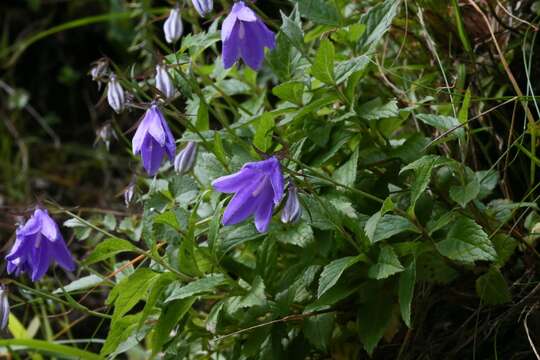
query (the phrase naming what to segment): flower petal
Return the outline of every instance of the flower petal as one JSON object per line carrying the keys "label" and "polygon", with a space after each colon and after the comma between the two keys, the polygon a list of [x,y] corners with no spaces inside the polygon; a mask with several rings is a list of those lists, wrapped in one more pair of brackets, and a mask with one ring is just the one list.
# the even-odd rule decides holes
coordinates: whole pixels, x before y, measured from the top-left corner
{"label": "flower petal", "polygon": [[257,70],[261,68],[264,58],[264,45],[261,38],[261,34],[258,33],[259,29],[256,25],[256,22],[242,22],[241,25],[242,26],[240,35],[241,43],[240,50],[241,56],[245,63],[253,69]]}
{"label": "flower petal", "polygon": [[218,178],[213,181],[212,185],[216,191],[224,193],[231,193],[239,191],[242,189],[250,186],[258,180],[262,175],[244,168],[236,173]]}
{"label": "flower petal", "polygon": [[71,255],[64,241],[57,241],[51,245],[51,255],[55,260],[64,270],[69,271],[75,271],[75,264]]}
{"label": "flower petal", "polygon": [[153,137],[147,137],[144,142],[142,148],[141,152],[141,156],[143,161],[143,166],[148,174],[148,175],[153,176],[156,174],[160,167],[165,152],[163,148],[155,141]]}
{"label": "flower petal", "polygon": [[58,226],[50,216],[46,210],[36,209],[33,215],[38,218],[41,223],[41,232],[49,241],[53,242],[57,240],[61,235]]}
{"label": "flower petal", "polygon": [[33,249],[32,264],[32,269],[31,280],[34,282],[42,278],[45,274],[49,268],[50,262],[49,250],[46,242],[42,241],[39,247]]}
{"label": "flower petal", "polygon": [[165,145],[166,139],[166,135],[165,130],[163,126],[163,122],[164,120],[160,110],[154,105],[147,111],[147,115],[144,117],[148,116],[148,132],[154,139],[157,143],[161,145]]}
{"label": "flower petal", "polygon": [[227,69],[233,66],[240,56],[241,39],[240,41],[239,36],[240,22],[235,23],[230,33],[230,35],[227,39],[223,40],[222,55],[222,59],[224,68]]}
{"label": "flower petal", "polygon": [[7,254],[5,258],[8,262],[16,260],[18,258],[23,257],[31,253],[32,249],[34,246],[36,237],[42,234],[32,234],[30,235],[17,235],[15,242],[9,253]]}
{"label": "flower petal", "polygon": [[235,13],[231,12],[225,19],[222,24],[221,33],[221,40],[224,42],[228,40],[232,35],[233,30],[237,22],[237,18]]}
{"label": "flower petal", "polygon": [[231,13],[234,13],[237,18],[242,21],[249,22],[253,22],[258,20],[258,18],[254,11],[247,7],[243,1],[239,1],[234,4],[232,11],[231,9]]}
{"label": "flower petal", "polygon": [[145,138],[146,138],[148,131],[148,127],[149,121],[144,121],[148,119],[147,118],[146,113],[143,119],[139,125],[136,131],[132,140],[132,150],[134,155],[138,154],[141,150]]}
{"label": "flower petal", "polygon": [[259,205],[255,212],[255,225],[259,233],[267,232],[272,216],[273,206],[272,199],[273,193],[271,187],[265,188],[257,201]]}
{"label": "flower petal", "polygon": [[253,214],[258,205],[256,198],[252,196],[253,185],[250,187],[236,193],[231,200],[228,205],[224,213],[222,221],[222,225],[233,225],[239,223],[243,221]]}

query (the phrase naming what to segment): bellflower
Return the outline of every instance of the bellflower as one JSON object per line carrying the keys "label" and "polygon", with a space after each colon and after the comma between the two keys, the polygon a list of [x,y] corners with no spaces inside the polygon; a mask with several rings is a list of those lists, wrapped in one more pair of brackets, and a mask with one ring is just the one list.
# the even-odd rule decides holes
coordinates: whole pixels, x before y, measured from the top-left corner
{"label": "bellflower", "polygon": [[136,132],[132,140],[132,149],[134,155],[141,154],[143,165],[147,173],[151,176],[156,174],[161,164],[163,158],[165,154],[169,157],[170,161],[173,162],[176,148],[175,144],[175,140],[167,123],[157,105],[152,105],[147,111],[138,127]]}
{"label": "bellflower", "polygon": [[221,31],[221,37],[223,44],[223,62],[225,69],[230,68],[240,57],[248,66],[257,71],[262,65],[264,58],[264,46],[272,50],[275,46],[275,35],[250,8],[245,5],[243,0],[235,3],[231,11],[223,23]]}
{"label": "bellflower", "polygon": [[278,204],[283,196],[284,186],[284,181],[279,162],[276,157],[272,157],[266,160],[255,162],[246,163],[238,173],[218,178],[212,182],[214,189],[220,192],[227,193],[235,193],[228,205],[224,213],[222,221],[222,225],[231,225],[239,223],[251,216],[254,215],[255,225],[258,231],[262,233],[267,231],[270,223],[274,206]]}
{"label": "bellflower", "polygon": [[197,144],[194,142],[188,142],[185,148],[180,151],[176,157],[174,163],[174,167],[176,171],[180,174],[184,174],[188,172],[192,169],[194,165],[197,152]]}
{"label": "bellflower", "polygon": [[5,288],[4,285],[0,285],[0,330],[2,330],[6,328],[8,324],[10,310],[7,293]]}
{"label": "bellflower", "polygon": [[156,74],[155,79],[156,87],[165,97],[167,99],[174,97],[176,91],[169,74],[165,66],[160,64],[156,65]]}
{"label": "bellflower", "polygon": [[171,9],[169,16],[164,23],[163,30],[164,30],[165,38],[168,43],[173,43],[177,41],[181,36],[183,32],[183,26],[180,14],[179,7],[174,7],[176,8]]}
{"label": "bellflower", "polygon": [[115,75],[111,73],[110,77],[107,92],[107,96],[108,102],[112,109],[117,113],[122,112],[125,106],[125,97],[124,92],[122,88]]}
{"label": "bellflower", "polygon": [[213,0],[191,0],[194,7],[201,17],[205,17],[206,16],[212,11],[213,7]]}
{"label": "bellflower", "polygon": [[298,197],[297,188],[291,183],[289,183],[288,190],[288,194],[287,199],[281,213],[281,221],[286,224],[289,223],[293,223],[299,220],[300,216],[301,218],[302,210]]}
{"label": "bellflower", "polygon": [[21,273],[26,273],[30,275],[32,281],[36,281],[40,279],[44,276],[53,260],[55,260],[61,267],[67,271],[73,271],[75,268],[75,264],[62,236],[58,226],[45,209],[41,209],[37,208],[27,222],[19,227],[16,231],[16,239],[12,248],[5,258],[7,262],[7,270],[9,274],[13,273],[17,276]]}

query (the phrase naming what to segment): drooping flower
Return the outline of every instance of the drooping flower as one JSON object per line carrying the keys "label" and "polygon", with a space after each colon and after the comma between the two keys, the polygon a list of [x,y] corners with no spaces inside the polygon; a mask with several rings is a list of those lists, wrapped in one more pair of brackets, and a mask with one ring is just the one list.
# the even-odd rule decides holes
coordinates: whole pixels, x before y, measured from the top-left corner
{"label": "drooping flower", "polygon": [[192,3],[196,10],[202,18],[208,15],[213,9],[213,0],[192,0]]}
{"label": "drooping flower", "polygon": [[281,213],[281,221],[286,224],[289,223],[293,223],[299,220],[300,216],[301,218],[302,210],[298,197],[297,188],[290,182],[288,188],[288,194],[287,199]]}
{"label": "drooping flower", "polygon": [[7,292],[4,286],[5,285],[0,285],[0,330],[2,330],[6,328],[8,324],[10,309],[8,299]]}
{"label": "drooping flower", "polygon": [[163,30],[164,30],[165,38],[168,43],[173,43],[177,41],[181,36],[183,32],[183,26],[180,14],[179,7],[174,7],[176,8],[171,9],[169,16],[164,23]]}
{"label": "drooping flower", "polygon": [[231,11],[223,23],[221,31],[221,37],[223,44],[223,63],[225,68],[230,68],[240,57],[248,66],[257,71],[262,65],[264,58],[264,48],[274,49],[275,45],[275,35],[250,8],[245,5],[243,1],[238,1],[234,5]]}
{"label": "drooping flower", "polygon": [[176,91],[169,74],[165,66],[160,64],[156,65],[156,74],[155,79],[156,87],[165,97],[167,99],[174,97]]}
{"label": "drooping flower", "polygon": [[132,140],[132,149],[134,155],[141,154],[143,165],[147,173],[151,176],[156,174],[161,164],[164,155],[167,155],[172,163],[173,161],[176,149],[175,140],[163,115],[157,105],[153,104],[147,111],[138,127],[136,132]]}
{"label": "drooping flower", "polygon": [[225,193],[235,193],[228,205],[224,213],[222,221],[222,225],[231,225],[239,223],[243,221],[254,214],[255,224],[258,231],[262,233],[267,231],[271,220],[273,210],[275,205],[279,204],[282,198],[284,189],[284,182],[279,161],[275,156],[263,161],[246,163],[237,173],[219,178],[213,181],[212,184],[215,190]]}
{"label": "drooping flower", "polygon": [[97,145],[97,143],[101,142],[106,145],[107,150],[109,150],[112,139],[117,139],[116,133],[115,132],[110,122],[107,122],[101,127],[96,131],[96,139],[93,145]]}
{"label": "drooping flower", "polygon": [[43,277],[54,259],[61,267],[67,271],[73,271],[75,268],[75,264],[65,242],[58,226],[45,209],[36,208],[33,214],[27,222],[19,227],[16,231],[16,238],[15,243],[10,251],[5,258],[7,262],[7,270],[9,274],[13,273],[17,276],[22,273],[26,273],[30,275],[32,281],[36,281]]}
{"label": "drooping flower", "polygon": [[122,112],[125,106],[125,97],[124,92],[120,84],[117,79],[115,74],[111,74],[110,77],[107,92],[107,96],[108,102],[112,109],[117,113]]}

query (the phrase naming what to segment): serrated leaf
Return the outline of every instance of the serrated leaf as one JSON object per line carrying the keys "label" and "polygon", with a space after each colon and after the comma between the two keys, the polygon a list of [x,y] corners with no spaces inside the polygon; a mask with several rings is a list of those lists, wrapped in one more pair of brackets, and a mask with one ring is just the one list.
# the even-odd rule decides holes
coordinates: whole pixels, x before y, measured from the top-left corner
{"label": "serrated leaf", "polygon": [[159,352],[164,344],[170,339],[170,333],[177,324],[191,308],[196,299],[195,297],[194,297],[173,301],[165,306],[154,328],[154,333],[152,337],[152,352],[155,354]]}
{"label": "serrated leaf", "polygon": [[452,129],[453,130],[450,136],[456,136],[463,140],[464,138],[464,130],[462,127],[458,127],[461,125],[458,119],[448,116],[437,115],[431,114],[419,114],[415,117],[420,120],[426,124],[444,132],[448,131]]}
{"label": "serrated leaf", "polygon": [[458,203],[461,207],[465,208],[468,203],[473,200],[476,199],[479,194],[480,190],[480,183],[476,175],[469,169],[467,169],[465,177],[465,184],[451,186],[449,191],[449,195],[451,199]]}
{"label": "serrated leaf", "polygon": [[349,256],[351,257],[346,257],[335,260],[326,265],[320,275],[317,296],[319,298],[336,284],[343,273],[347,269],[362,259],[360,256]]}
{"label": "serrated leaf", "polygon": [[490,305],[495,305],[507,303],[511,300],[511,294],[508,288],[506,281],[503,276],[497,268],[491,267],[488,272],[479,277],[476,281],[476,291],[483,303]]}
{"label": "serrated leaf", "polygon": [[385,214],[383,217],[379,211],[367,220],[365,227],[365,231],[368,238],[369,238],[372,244],[389,238],[403,232],[416,232],[418,231],[414,225],[407,218],[391,214]]}
{"label": "serrated leaf", "polygon": [[329,344],[332,333],[334,326],[335,318],[335,314],[331,313],[308,317],[304,322],[304,326],[303,330],[304,334],[309,341],[318,349],[324,351],[328,349]]}
{"label": "serrated leaf", "polygon": [[226,278],[223,274],[217,273],[213,273],[215,274],[210,274],[200,279],[194,281],[186,285],[182,285],[173,290],[171,294],[166,298],[165,303],[175,300],[180,299],[184,299],[192,296],[199,295],[206,293],[211,292],[220,286],[226,284]]}
{"label": "serrated leaf", "polygon": [[308,246],[314,240],[314,236],[313,231],[310,225],[304,222],[299,222],[298,224],[294,224],[286,227],[282,230],[272,233],[276,240],[282,243],[295,245],[304,248]]}
{"label": "serrated leaf", "polygon": [[282,12],[281,13],[282,21],[282,25],[280,29],[290,43],[294,47],[302,53],[304,52],[304,36],[299,16],[298,15],[298,8],[296,5],[289,17]]}
{"label": "serrated leaf", "polygon": [[353,187],[356,181],[357,169],[358,164],[359,152],[357,148],[351,156],[348,161],[336,170],[333,175],[334,180],[341,184],[351,187]]}
{"label": "serrated leaf", "polygon": [[497,255],[496,265],[500,267],[504,266],[509,259],[514,253],[518,243],[515,239],[505,234],[497,234],[492,239]]}
{"label": "serrated leaf", "polygon": [[272,93],[281,99],[295,104],[301,106],[303,102],[304,83],[297,81],[289,81],[276,86],[272,88]]}
{"label": "serrated leaf", "polygon": [[392,100],[388,102],[383,104],[381,100],[378,98],[370,102],[362,105],[357,111],[358,115],[367,120],[376,120],[388,118],[395,117],[399,115],[399,110],[396,100]]}
{"label": "serrated leaf", "polygon": [[107,355],[113,353],[121,344],[123,342],[129,338],[133,332],[137,330],[141,313],[133,315],[128,315],[124,316],[113,322],[109,331],[105,342],[101,350],[100,355]]}
{"label": "serrated leaf", "polygon": [[381,249],[376,263],[370,266],[368,270],[368,277],[378,280],[387,278],[395,274],[404,270],[396,254],[391,246],[383,246]]}
{"label": "serrated leaf", "polygon": [[311,69],[311,74],[317,79],[324,83],[329,84],[334,84],[334,62],[335,52],[334,47],[331,41],[327,39],[321,41],[318,51],[315,56]]}
{"label": "serrated leaf", "polygon": [[371,355],[384,334],[391,320],[393,311],[392,296],[371,296],[367,303],[360,305],[358,312],[358,331],[365,350]]}
{"label": "serrated leaf", "polygon": [[110,293],[106,301],[106,304],[114,304],[113,323],[119,319],[136,305],[140,301],[146,298],[147,292],[159,274],[147,268],[138,268],[133,274],[119,282]]}
{"label": "serrated leaf", "polygon": [[256,131],[253,140],[254,145],[265,153],[271,146],[272,144],[272,139],[273,131],[275,124],[274,117],[265,112],[260,118],[256,125]]}
{"label": "serrated leaf", "polygon": [[340,18],[337,7],[331,1],[325,0],[292,0],[298,3],[299,11],[302,16],[318,24],[331,25],[338,25]]}
{"label": "serrated leaf", "polygon": [[416,260],[414,259],[400,275],[399,282],[399,288],[398,292],[401,316],[406,325],[411,329],[411,306],[413,298],[416,279]]}
{"label": "serrated leaf", "polygon": [[84,261],[84,265],[89,265],[109,258],[117,254],[124,252],[137,252],[138,248],[129,242],[129,241],[117,238],[109,238],[101,242],[97,245],[94,250]]}
{"label": "serrated leaf", "polygon": [[477,224],[474,220],[464,217],[460,217],[454,223],[450,229],[445,239],[435,244],[436,248],[442,255],[454,260],[468,262],[473,262],[479,260],[484,260],[491,261],[496,259],[497,254],[491,242],[481,226]]}
{"label": "serrated leaf", "polygon": [[335,78],[336,80],[336,84],[340,84],[345,81],[349,79],[352,74],[365,69],[369,63],[371,59],[367,56],[363,55],[348,60],[337,62],[334,67]]}
{"label": "serrated leaf", "polygon": [[389,29],[394,18],[398,12],[400,1],[394,0],[387,0],[373,7],[366,13],[361,16],[360,23],[365,25],[365,29],[357,44],[357,49],[363,52],[371,53],[375,48],[375,47]]}

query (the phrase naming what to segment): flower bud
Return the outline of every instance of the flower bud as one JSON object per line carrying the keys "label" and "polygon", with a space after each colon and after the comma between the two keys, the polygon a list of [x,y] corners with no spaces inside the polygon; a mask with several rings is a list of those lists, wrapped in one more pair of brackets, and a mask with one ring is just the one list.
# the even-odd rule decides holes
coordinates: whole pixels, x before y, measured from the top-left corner
{"label": "flower bud", "polygon": [[163,31],[164,29],[165,38],[168,43],[173,43],[177,41],[181,36],[183,32],[183,27],[180,14],[179,8],[176,7],[171,10],[169,17],[166,20],[164,24]]}
{"label": "flower bud", "polygon": [[124,191],[124,198],[125,206],[128,208],[133,198],[135,189],[135,183],[133,182],[131,182],[126,188]]}
{"label": "flower bud", "polygon": [[108,86],[107,96],[108,102],[112,109],[117,113],[122,112],[125,106],[125,99],[124,92],[122,88],[115,75],[111,73]]}
{"label": "flower bud", "polygon": [[108,122],[96,131],[96,140],[94,144],[95,145],[100,141],[104,143],[107,149],[108,150],[109,150],[111,141],[113,138],[117,138],[116,134],[110,123]]}
{"label": "flower bud", "polygon": [[97,81],[100,82],[100,80],[105,74],[107,70],[107,66],[108,64],[106,60],[102,59],[95,61],[90,71],[90,75],[91,75],[93,81]]}
{"label": "flower bud", "polygon": [[208,15],[213,9],[213,0],[191,0],[194,7],[201,17],[204,17]]}
{"label": "flower bud", "polygon": [[5,288],[4,285],[0,285],[0,330],[2,330],[6,328],[7,327],[9,318],[10,310],[7,293]]}
{"label": "flower bud", "polygon": [[291,183],[289,183],[288,190],[288,194],[286,202],[282,210],[281,217],[281,221],[286,224],[291,223],[298,221],[302,213],[302,209],[299,200],[296,187]]}
{"label": "flower bud", "polygon": [[156,87],[165,97],[167,99],[174,97],[176,91],[174,85],[168,72],[164,65],[158,64],[156,67],[156,74],[155,79]]}
{"label": "flower bud", "polygon": [[174,167],[176,171],[180,174],[184,174],[190,171],[193,167],[195,162],[197,150],[197,144],[194,142],[188,142],[187,146],[179,152],[174,161]]}

